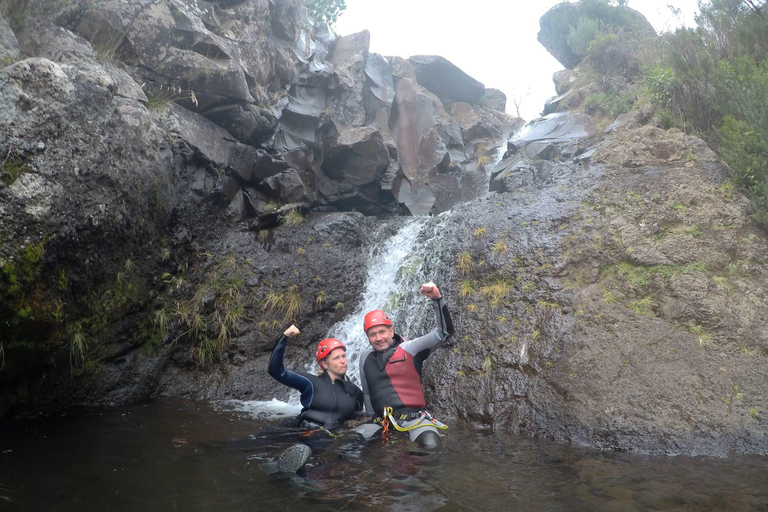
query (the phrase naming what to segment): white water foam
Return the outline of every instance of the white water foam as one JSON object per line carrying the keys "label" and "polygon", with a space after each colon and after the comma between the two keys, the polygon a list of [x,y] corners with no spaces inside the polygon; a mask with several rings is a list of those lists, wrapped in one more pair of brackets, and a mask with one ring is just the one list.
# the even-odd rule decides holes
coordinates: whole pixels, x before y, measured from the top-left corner
{"label": "white water foam", "polygon": [[282,419],[297,416],[301,410],[301,406],[297,404],[288,403],[275,399],[267,401],[247,401],[229,400],[219,404],[228,409],[245,413],[255,418],[262,419]]}

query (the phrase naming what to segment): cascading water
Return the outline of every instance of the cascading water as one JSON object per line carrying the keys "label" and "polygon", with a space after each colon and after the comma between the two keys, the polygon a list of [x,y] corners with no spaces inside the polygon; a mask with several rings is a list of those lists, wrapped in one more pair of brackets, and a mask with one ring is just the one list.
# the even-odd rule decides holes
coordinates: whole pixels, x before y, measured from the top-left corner
{"label": "cascading water", "polygon": [[359,386],[359,359],[361,354],[369,345],[362,328],[363,317],[369,310],[382,309],[392,318],[396,332],[407,338],[426,333],[417,331],[427,317],[432,322],[432,312],[426,299],[419,294],[419,285],[438,278],[430,273],[436,272],[439,239],[438,230],[447,213],[438,218],[416,217],[408,219],[398,232],[382,245],[376,244],[371,248],[367,278],[363,288],[363,296],[355,311],[329,330],[328,337],[338,338],[347,345],[348,365],[347,375]]}
{"label": "cascading water", "polygon": [[[429,301],[419,293],[420,285],[431,280],[439,283],[446,266],[441,257],[442,239],[441,226],[451,212],[446,212],[436,217],[414,217],[405,219],[396,234],[387,238],[387,233],[392,229],[385,226],[372,236],[373,242],[369,250],[367,277],[365,283],[361,283],[362,297],[356,309],[343,320],[331,327],[327,335],[341,340],[347,348],[349,378],[359,385],[359,357],[368,344],[362,328],[364,314],[373,309],[384,309],[392,319],[396,332],[407,339],[424,334],[433,328],[433,316]],[[289,395],[287,404],[274,399],[270,401],[229,402],[237,410],[246,412],[255,417],[283,417],[289,413],[296,413],[300,410],[299,393],[295,391]],[[312,373],[317,369],[316,363],[312,361],[306,365],[305,370]]]}

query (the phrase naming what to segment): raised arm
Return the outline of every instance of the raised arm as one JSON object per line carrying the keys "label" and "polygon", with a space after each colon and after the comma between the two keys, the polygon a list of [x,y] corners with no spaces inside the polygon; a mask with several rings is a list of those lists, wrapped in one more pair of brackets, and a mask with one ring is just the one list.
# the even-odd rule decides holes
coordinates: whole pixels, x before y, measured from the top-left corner
{"label": "raised arm", "polygon": [[311,383],[307,378],[284,367],[284,354],[289,338],[293,337],[300,334],[298,329],[292,325],[280,337],[277,342],[270,359],[268,366],[268,374],[284,385],[291,387],[298,390],[303,393],[311,388]]}
{"label": "raised arm", "polygon": [[401,347],[411,355],[415,355],[421,351],[428,350],[430,354],[442,344],[450,335],[454,333],[454,327],[444,299],[441,294],[438,288],[434,283],[430,282],[421,286],[420,292],[427,297],[431,299],[436,320],[436,326],[434,330],[423,336],[402,343]]}

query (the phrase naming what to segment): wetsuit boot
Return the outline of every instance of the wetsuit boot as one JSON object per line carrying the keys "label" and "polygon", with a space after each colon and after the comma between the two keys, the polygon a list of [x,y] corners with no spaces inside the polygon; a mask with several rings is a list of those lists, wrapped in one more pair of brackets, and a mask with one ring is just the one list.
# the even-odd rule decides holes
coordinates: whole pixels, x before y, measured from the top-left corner
{"label": "wetsuit boot", "polygon": [[306,444],[296,444],[284,450],[278,459],[278,465],[280,472],[290,473],[294,473],[303,467],[312,455],[312,451]]}
{"label": "wetsuit boot", "polygon": [[433,430],[426,430],[419,435],[415,440],[425,448],[432,449],[437,448],[441,443],[441,438],[439,434]]}
{"label": "wetsuit boot", "polygon": [[303,467],[312,455],[312,450],[306,445],[300,443],[289,447],[283,451],[277,460],[260,465],[261,469],[267,473],[294,473]]}

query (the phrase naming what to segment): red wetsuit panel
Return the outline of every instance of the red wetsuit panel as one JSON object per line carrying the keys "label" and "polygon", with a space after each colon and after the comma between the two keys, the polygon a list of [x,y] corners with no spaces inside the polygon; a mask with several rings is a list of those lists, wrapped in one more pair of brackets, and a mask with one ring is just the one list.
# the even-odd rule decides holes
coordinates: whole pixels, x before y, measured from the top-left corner
{"label": "red wetsuit panel", "polygon": [[421,379],[416,369],[413,357],[399,346],[387,363],[385,369],[387,375],[397,395],[400,399],[405,407],[416,409],[424,408],[426,405],[421,383]]}

